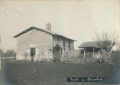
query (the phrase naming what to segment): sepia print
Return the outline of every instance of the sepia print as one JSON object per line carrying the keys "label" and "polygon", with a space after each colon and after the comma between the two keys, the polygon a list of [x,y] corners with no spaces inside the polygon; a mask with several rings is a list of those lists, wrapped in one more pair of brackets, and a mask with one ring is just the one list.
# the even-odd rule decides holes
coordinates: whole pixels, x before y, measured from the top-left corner
{"label": "sepia print", "polygon": [[95,84],[102,85],[111,85],[120,84],[120,0],[44,0],[35,0],[15,1],[11,0],[9,1],[5,1],[1,0],[0,3],[0,58],[0,64],[1,62],[0,69],[0,79],[1,85],[97,85]]}

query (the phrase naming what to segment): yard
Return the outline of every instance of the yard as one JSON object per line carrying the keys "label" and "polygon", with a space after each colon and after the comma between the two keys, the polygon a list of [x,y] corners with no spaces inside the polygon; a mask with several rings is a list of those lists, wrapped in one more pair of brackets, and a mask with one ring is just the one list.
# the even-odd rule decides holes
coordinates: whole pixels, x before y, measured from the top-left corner
{"label": "yard", "polygon": [[[82,85],[89,84],[94,85],[99,83],[100,84],[116,84],[120,83],[120,68],[119,70],[120,66],[118,66],[107,64],[96,64],[98,63],[90,64],[84,64],[66,63],[60,62],[56,63],[52,62],[31,62],[21,61],[10,62],[2,61],[2,79],[3,85]],[[98,82],[94,83],[86,82],[67,82],[66,79],[68,77],[106,77],[106,82]]]}

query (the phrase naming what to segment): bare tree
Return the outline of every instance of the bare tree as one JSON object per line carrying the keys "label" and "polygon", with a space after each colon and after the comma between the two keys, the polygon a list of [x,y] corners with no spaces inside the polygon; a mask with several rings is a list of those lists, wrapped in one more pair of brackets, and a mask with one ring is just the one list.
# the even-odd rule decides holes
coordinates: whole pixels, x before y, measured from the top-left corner
{"label": "bare tree", "polygon": [[101,49],[105,50],[106,53],[109,59],[110,54],[110,50],[111,51],[113,46],[116,44],[116,40],[117,40],[119,36],[118,34],[117,36],[115,31],[111,34],[107,32],[103,31],[102,32],[101,34],[100,34],[96,32],[95,31],[96,38],[95,39],[98,43],[98,44],[101,48]]}

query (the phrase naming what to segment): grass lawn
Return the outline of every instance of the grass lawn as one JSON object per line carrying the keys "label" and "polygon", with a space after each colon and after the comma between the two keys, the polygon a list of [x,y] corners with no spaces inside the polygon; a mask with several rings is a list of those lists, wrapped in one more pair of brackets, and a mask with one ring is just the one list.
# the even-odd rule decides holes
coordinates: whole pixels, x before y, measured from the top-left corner
{"label": "grass lawn", "polygon": [[[18,61],[14,62],[8,62],[2,61],[2,79],[3,85],[82,85],[89,84],[94,85],[99,83],[100,84],[116,84],[120,83],[120,70],[118,68],[120,68],[120,66],[119,66],[116,68],[114,65],[106,64],[82,64],[68,63],[64,63],[58,62],[60,63],[48,62],[22,62]],[[98,82],[94,83],[86,82],[85,83],[81,82],[67,82],[66,79],[68,77],[106,77],[107,81],[105,82]]]}

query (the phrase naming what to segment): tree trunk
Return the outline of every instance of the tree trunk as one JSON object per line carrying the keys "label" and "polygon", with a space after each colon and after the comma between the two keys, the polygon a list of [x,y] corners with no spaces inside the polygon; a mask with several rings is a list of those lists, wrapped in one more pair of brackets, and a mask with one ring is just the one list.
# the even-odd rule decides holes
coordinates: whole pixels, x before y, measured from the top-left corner
{"label": "tree trunk", "polygon": [[106,52],[107,58],[109,63],[112,64],[111,54],[112,52],[111,50],[110,52]]}
{"label": "tree trunk", "polygon": [[106,62],[106,55],[105,50],[101,49],[102,59],[102,63]]}

